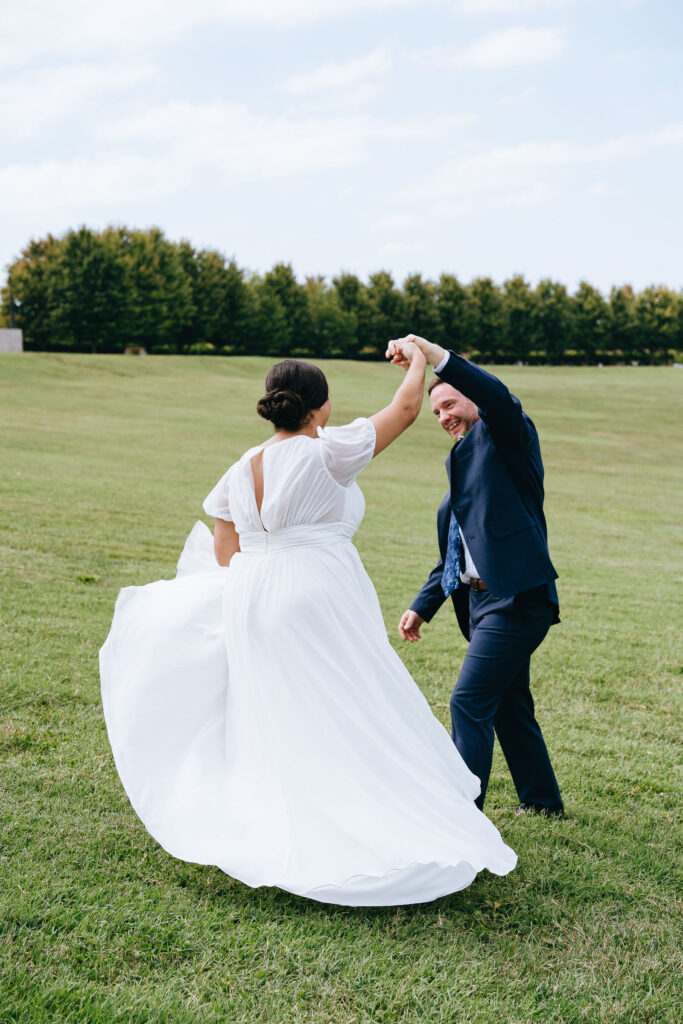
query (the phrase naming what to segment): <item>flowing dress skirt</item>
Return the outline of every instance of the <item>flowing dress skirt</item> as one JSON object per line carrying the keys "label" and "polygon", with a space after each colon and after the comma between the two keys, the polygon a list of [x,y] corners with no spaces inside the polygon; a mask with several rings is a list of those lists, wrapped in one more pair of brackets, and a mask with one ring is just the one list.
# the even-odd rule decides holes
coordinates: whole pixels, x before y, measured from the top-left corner
{"label": "flowing dress skirt", "polygon": [[152,836],[174,857],[215,866],[251,886],[275,886],[315,900],[348,905],[396,905],[427,901],[467,886],[483,868],[502,876],[513,868],[517,858],[475,803],[480,783],[467,767],[388,640],[375,591],[349,538],[325,524],[245,537],[229,568],[215,567],[208,528],[198,522],[188,540],[176,578],[121,591],[111,630],[100,656],[104,712],[117,768],[133,807]]}

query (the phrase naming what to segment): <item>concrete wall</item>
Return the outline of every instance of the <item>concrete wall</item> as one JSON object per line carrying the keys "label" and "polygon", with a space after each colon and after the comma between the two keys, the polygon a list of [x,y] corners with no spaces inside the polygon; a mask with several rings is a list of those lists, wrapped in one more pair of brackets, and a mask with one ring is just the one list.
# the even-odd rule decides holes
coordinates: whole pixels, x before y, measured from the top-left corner
{"label": "concrete wall", "polygon": [[0,328],[0,353],[14,353],[23,351],[23,338],[21,329]]}

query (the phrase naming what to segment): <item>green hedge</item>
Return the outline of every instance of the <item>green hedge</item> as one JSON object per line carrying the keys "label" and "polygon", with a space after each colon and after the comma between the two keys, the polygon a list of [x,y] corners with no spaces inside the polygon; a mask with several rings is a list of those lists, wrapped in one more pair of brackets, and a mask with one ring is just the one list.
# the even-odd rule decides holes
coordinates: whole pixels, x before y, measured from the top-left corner
{"label": "green hedge", "polygon": [[262,276],[251,275],[215,250],[195,250],[187,241],[171,242],[156,228],[145,230],[110,227],[99,233],[83,226],[58,238],[50,236],[30,242],[9,268],[8,282],[2,292],[2,320],[23,328],[26,349],[118,352],[137,346],[151,353],[324,357],[382,359],[388,339],[415,332],[485,362],[572,364],[672,362],[683,347],[683,295],[663,286],[651,286],[636,294],[629,285],[613,288],[608,298],[584,281],[572,296],[562,284],[545,278],[534,288],[519,274],[499,285],[486,277],[464,284],[451,274],[442,274],[438,281],[424,280],[418,273],[407,277],[400,288],[386,270],[372,274],[365,283],[352,273],[342,273],[328,282],[320,276],[298,281],[290,265],[278,264]]}

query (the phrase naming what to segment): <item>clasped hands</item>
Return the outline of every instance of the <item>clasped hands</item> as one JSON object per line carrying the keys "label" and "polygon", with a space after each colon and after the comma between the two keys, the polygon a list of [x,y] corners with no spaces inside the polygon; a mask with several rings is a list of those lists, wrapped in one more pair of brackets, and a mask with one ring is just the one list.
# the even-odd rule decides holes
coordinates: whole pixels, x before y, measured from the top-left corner
{"label": "clasped hands", "polygon": [[431,366],[437,366],[446,357],[446,350],[441,347],[419,336],[410,334],[402,338],[389,341],[386,352],[386,358],[394,364],[399,365],[404,369],[408,367],[417,353],[420,352]]}

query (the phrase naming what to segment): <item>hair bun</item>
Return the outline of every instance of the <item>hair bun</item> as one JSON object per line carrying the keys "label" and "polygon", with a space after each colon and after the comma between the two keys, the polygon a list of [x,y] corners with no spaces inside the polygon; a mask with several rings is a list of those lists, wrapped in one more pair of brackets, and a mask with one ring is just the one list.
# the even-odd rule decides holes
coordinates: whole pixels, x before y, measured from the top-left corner
{"label": "hair bun", "polygon": [[267,374],[265,383],[266,393],[257,403],[257,411],[263,418],[272,422],[277,430],[298,431],[309,421],[314,410],[321,409],[328,399],[328,387],[324,373],[315,365],[296,359],[286,359],[274,365]]}
{"label": "hair bun", "polygon": [[257,405],[257,412],[264,418],[274,423],[276,427],[288,430],[298,430],[304,414],[304,404],[300,396],[290,388],[279,388],[268,392],[260,399]]}

